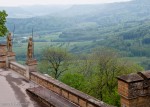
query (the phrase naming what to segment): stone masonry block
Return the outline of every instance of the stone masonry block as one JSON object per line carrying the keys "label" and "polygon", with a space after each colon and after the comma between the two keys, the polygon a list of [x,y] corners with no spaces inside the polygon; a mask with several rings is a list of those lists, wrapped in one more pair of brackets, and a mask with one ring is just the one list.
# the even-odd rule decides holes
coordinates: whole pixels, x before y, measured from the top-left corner
{"label": "stone masonry block", "polygon": [[62,96],[68,99],[69,96],[67,91],[62,90]]}
{"label": "stone masonry block", "polygon": [[78,104],[78,97],[77,97],[74,95],[73,94],[69,93],[69,100],[77,104]]}
{"label": "stone masonry block", "polygon": [[86,106],[86,101],[85,101],[81,99],[79,99],[79,105],[82,107],[86,107],[87,105]]}
{"label": "stone masonry block", "polygon": [[55,86],[54,87],[54,92],[55,92],[60,95],[61,93],[61,89],[59,87]]}
{"label": "stone masonry block", "polygon": [[97,107],[91,104],[89,102],[87,107]]}

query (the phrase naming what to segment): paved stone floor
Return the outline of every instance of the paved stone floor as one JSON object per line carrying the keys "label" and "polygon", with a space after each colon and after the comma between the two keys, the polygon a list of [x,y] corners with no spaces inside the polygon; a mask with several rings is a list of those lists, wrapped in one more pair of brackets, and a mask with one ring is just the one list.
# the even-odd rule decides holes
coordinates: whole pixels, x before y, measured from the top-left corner
{"label": "paved stone floor", "polygon": [[35,101],[26,93],[26,89],[29,88],[34,88],[35,86],[35,84],[26,80],[24,77],[15,72],[10,70],[0,69],[0,107],[41,107],[43,106],[39,106],[41,105]]}

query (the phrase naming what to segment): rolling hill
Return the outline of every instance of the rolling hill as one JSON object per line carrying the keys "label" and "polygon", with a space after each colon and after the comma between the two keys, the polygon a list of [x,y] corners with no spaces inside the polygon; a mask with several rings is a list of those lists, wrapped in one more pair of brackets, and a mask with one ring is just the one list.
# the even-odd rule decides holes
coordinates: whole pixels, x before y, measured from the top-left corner
{"label": "rolling hill", "polygon": [[[10,31],[14,31],[13,30],[14,23],[16,27],[15,33],[17,36],[24,35],[30,35],[33,27],[35,33],[42,36],[47,35],[60,32],[58,38],[51,41],[52,42],[58,42],[63,43],[74,42],[80,43],[80,45],[77,44],[72,46],[69,51],[76,53],[85,52],[90,52],[94,48],[99,47],[103,47],[112,48],[119,51],[123,56],[128,57],[150,57],[150,48],[149,50],[150,42],[150,7],[149,9],[150,4],[150,0],[133,0],[128,2],[112,3],[107,4],[83,5],[63,6],[56,9],[57,6],[52,7],[46,6],[45,9],[37,6],[32,7],[28,8],[22,8],[17,11],[11,13],[16,14],[22,12],[23,15],[28,14],[33,15],[33,17],[28,17],[28,18],[20,16],[16,18],[10,18],[11,16],[8,11],[9,16],[7,20],[7,25]],[[48,40],[44,40],[45,42]]]}

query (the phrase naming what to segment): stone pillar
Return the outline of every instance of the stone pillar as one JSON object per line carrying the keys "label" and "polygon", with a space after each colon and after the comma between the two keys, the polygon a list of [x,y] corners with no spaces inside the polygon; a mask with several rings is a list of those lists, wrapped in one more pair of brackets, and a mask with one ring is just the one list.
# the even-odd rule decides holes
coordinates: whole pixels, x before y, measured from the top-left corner
{"label": "stone pillar", "polygon": [[33,58],[34,54],[33,56],[34,51],[34,47],[33,38],[29,37],[27,49],[27,58],[26,65],[27,65],[26,69],[27,67],[26,76],[29,80],[30,78],[30,72],[32,72],[36,71],[37,67],[37,60]]}
{"label": "stone pillar", "polygon": [[37,71],[37,60],[35,59],[29,59],[31,60],[27,60],[26,63],[26,70],[27,68],[26,72],[26,76],[29,80],[30,78],[30,72],[34,72]]}
{"label": "stone pillar", "polygon": [[15,54],[12,50],[13,44],[12,45],[12,40],[13,40],[11,36],[11,33],[9,33],[7,37],[7,54],[6,63],[6,67],[9,68],[9,62],[11,61],[15,61]]}
{"label": "stone pillar", "polygon": [[6,45],[0,44],[0,68],[6,68],[6,54],[7,56],[6,49]]}
{"label": "stone pillar", "polygon": [[144,72],[140,72],[132,74],[126,75],[125,75],[118,77],[118,92],[121,97],[121,107],[150,107],[150,71],[146,71]]}

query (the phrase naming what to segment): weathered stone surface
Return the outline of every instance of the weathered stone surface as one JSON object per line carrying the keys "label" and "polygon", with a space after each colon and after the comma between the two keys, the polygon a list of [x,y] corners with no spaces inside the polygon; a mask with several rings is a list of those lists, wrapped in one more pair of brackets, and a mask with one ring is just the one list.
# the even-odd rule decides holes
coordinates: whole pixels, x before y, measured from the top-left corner
{"label": "weathered stone surface", "polygon": [[36,101],[31,98],[31,96],[30,96],[26,93],[26,89],[28,88],[32,88],[37,85],[30,81],[27,81],[25,77],[24,79],[24,76],[22,76],[10,69],[0,69],[0,86],[1,84],[0,89],[0,107],[46,107],[42,105]]}
{"label": "weathered stone surface", "polygon": [[6,56],[0,56],[0,62],[6,62]]}
{"label": "weathered stone surface", "polygon": [[127,107],[150,107],[150,101],[149,103],[150,97],[150,71],[145,71],[147,72],[139,72],[136,74],[122,75],[124,76],[118,77],[118,91],[121,96],[121,106],[124,107],[124,106]]}
{"label": "weathered stone surface", "polygon": [[4,62],[0,62],[0,68],[5,68],[6,67],[6,63]]}
{"label": "weathered stone surface", "polygon": [[[83,106],[79,104],[84,104],[84,106],[86,101],[86,104],[87,102],[86,107],[90,106],[88,107],[92,106],[90,107],[113,107],[109,105],[108,105],[103,102],[96,99],[88,95],[73,88],[68,86],[63,83],[59,81],[54,79],[55,78],[49,77],[48,77],[37,72],[32,72],[30,73],[31,79],[31,80],[43,86],[42,83],[42,81],[46,81],[47,82],[47,86],[44,86],[48,89],[49,89],[54,92],[75,103],[82,107]],[[57,89],[58,87],[59,89],[59,90]],[[59,93],[60,91],[60,95]],[[36,78],[38,79],[35,79]],[[51,87],[52,86],[54,87]]]}
{"label": "weathered stone surface", "polygon": [[128,96],[129,92],[128,94],[129,91],[129,87],[128,89],[129,85],[130,84],[125,83],[124,81],[118,80],[118,93],[123,96]]}
{"label": "weathered stone surface", "polygon": [[0,56],[6,56],[6,52],[7,54],[6,49],[6,45],[2,44],[0,44]]}
{"label": "weathered stone surface", "polygon": [[47,89],[40,86],[41,87],[37,87],[28,89],[26,90],[31,94],[36,97],[37,95],[38,100],[42,101],[44,104],[49,105],[51,105],[49,107],[53,106],[56,107],[79,107],[79,106],[71,102],[59,95]]}
{"label": "weathered stone surface", "polygon": [[79,105],[82,107],[87,107],[87,102],[85,100],[79,99]]}
{"label": "weathered stone surface", "polygon": [[142,81],[144,79],[142,77],[137,74],[133,73],[134,74],[125,75],[118,77],[118,79],[123,81],[127,83],[133,82]]}
{"label": "weathered stone surface", "polygon": [[69,95],[67,91],[62,90],[62,96],[68,99]]}
{"label": "weathered stone surface", "polygon": [[6,68],[6,45],[0,44],[0,68]]}
{"label": "weathered stone surface", "polygon": [[7,55],[8,57],[15,56],[17,55],[13,52],[7,52]]}
{"label": "weathered stone surface", "polygon": [[26,67],[13,61],[11,61],[10,64],[10,68],[13,70],[26,77]]}
{"label": "weathered stone surface", "polygon": [[97,107],[92,104],[88,103],[87,106],[88,107]]}
{"label": "weathered stone surface", "polygon": [[59,87],[55,86],[54,87],[54,92],[58,93],[56,94],[61,94],[61,89]]}
{"label": "weathered stone surface", "polygon": [[30,66],[31,65],[37,65],[37,60],[35,59],[30,59],[32,60],[28,60],[27,59],[26,64]]}
{"label": "weathered stone surface", "polygon": [[77,104],[80,103],[78,101],[78,97],[72,94],[69,94],[69,100]]}

